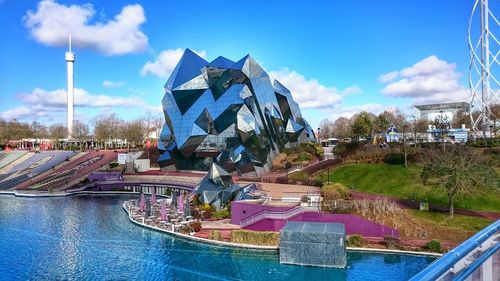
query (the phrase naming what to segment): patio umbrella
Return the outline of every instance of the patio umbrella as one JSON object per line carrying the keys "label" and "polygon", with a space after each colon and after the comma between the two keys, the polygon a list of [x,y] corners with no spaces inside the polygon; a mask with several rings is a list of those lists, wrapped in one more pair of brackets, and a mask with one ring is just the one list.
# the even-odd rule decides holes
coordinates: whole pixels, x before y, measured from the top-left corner
{"label": "patio umbrella", "polygon": [[145,203],[145,198],[143,193],[141,191],[141,195],[139,205],[139,209],[142,213],[144,211]]}
{"label": "patio umbrella", "polygon": [[156,204],[157,202],[156,192],[156,188],[153,188],[153,190],[151,198],[151,202],[152,204]]}
{"label": "patio umbrella", "polygon": [[178,203],[178,209],[179,213],[183,213],[184,211],[184,201],[183,203],[184,198],[182,192],[179,196]]}
{"label": "patio umbrella", "polygon": [[160,218],[162,221],[166,221],[167,212],[166,207],[166,202],[164,199],[161,204],[160,214]]}

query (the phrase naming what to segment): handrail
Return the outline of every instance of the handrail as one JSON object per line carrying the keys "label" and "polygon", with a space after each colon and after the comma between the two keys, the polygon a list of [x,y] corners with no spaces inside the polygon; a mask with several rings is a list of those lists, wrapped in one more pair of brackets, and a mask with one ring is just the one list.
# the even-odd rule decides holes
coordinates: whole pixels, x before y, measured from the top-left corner
{"label": "handrail", "polygon": [[451,269],[456,264],[469,255],[473,251],[479,247],[499,231],[500,231],[500,220],[497,221],[488,226],[458,246],[441,257],[411,279],[409,279],[414,281],[421,280],[436,280]]}
{"label": "handrail", "polygon": [[[264,210],[256,214],[244,219],[240,221],[240,225],[242,228],[253,224],[265,219],[279,219],[286,220],[292,217],[308,211],[312,210],[312,208],[298,206],[283,212],[281,212]],[[316,210],[316,208],[313,209]]]}

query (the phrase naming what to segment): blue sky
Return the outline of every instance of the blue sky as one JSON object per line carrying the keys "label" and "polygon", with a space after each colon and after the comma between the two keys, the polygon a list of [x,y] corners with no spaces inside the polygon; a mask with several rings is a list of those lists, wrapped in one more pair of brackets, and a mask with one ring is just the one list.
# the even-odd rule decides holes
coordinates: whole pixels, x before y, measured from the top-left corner
{"label": "blue sky", "polygon": [[[88,122],[97,114],[115,112],[125,119],[138,117],[148,112],[159,113],[164,83],[184,48],[191,48],[210,61],[220,55],[236,60],[250,53],[268,72],[291,90],[314,129],[322,119],[349,116],[361,110],[379,113],[385,109],[398,107],[409,113],[411,105],[434,102],[468,100],[467,77],[469,54],[467,47],[468,20],[473,3],[467,0],[432,0],[406,1],[402,0],[298,1],[153,1],[141,2],[119,1],[24,1],[2,0],[0,4],[0,23],[2,43],[0,47],[0,117],[6,119],[15,118],[26,121],[36,120],[48,123],[65,123],[66,64],[63,57],[67,47],[67,34],[72,32],[76,56],[75,71],[75,85],[76,119]],[[497,7],[499,2],[489,1]]]}

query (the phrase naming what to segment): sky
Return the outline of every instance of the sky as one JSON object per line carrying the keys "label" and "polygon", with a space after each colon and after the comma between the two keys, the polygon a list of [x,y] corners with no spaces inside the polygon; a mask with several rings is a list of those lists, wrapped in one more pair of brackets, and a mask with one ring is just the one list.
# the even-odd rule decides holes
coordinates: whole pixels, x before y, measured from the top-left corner
{"label": "sky", "polygon": [[[96,115],[115,113],[127,120],[145,115],[160,113],[163,87],[185,48],[190,48],[209,61],[221,55],[235,61],[249,54],[274,78],[290,89],[304,116],[315,129],[324,118],[333,120],[341,116],[350,116],[364,110],[378,114],[384,110],[398,108],[411,115],[413,104],[469,100],[467,76],[470,58],[467,43],[468,22],[473,0],[373,0],[317,1],[312,0],[192,1],[153,1],[53,0],[31,1],[0,0],[0,118],[21,120],[30,122],[34,120],[47,124],[66,123],[66,64],[64,56],[68,48],[68,34],[72,34],[73,50],[75,54],[75,119],[89,123]],[[490,1],[490,6],[498,7],[498,1]]]}

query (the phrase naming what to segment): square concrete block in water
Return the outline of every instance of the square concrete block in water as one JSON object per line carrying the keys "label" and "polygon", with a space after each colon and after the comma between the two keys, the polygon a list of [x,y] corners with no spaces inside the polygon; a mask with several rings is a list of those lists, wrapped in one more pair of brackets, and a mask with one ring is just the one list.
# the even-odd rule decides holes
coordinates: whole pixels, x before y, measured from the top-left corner
{"label": "square concrete block in water", "polygon": [[345,225],[338,223],[299,222],[291,222],[290,220],[280,232],[280,263],[302,265],[343,268],[345,267],[347,262]]}

